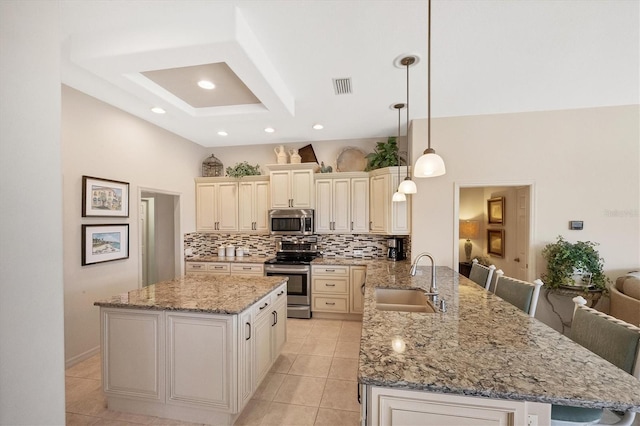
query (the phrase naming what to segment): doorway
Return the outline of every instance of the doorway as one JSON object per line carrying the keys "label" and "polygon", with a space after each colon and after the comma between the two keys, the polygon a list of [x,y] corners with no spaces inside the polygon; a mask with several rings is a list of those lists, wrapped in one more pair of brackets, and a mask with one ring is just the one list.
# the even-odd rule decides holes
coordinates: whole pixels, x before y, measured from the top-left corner
{"label": "doorway", "polygon": [[139,286],[142,287],[159,282],[179,278],[182,274],[182,240],[180,224],[180,194],[146,189],[139,189],[139,233],[140,248],[139,277]]}
{"label": "doorway", "polygon": [[[534,186],[531,182],[505,184],[488,183],[456,184],[456,195],[455,206],[456,218],[460,224],[470,221],[474,223],[472,235],[462,235],[462,229],[457,227],[455,235],[458,244],[454,244],[454,258],[459,259],[460,269],[466,262],[465,244],[471,243],[471,255],[469,260],[476,258],[482,262],[495,265],[497,269],[502,269],[505,275],[531,282],[536,269],[534,251],[529,245],[533,234]],[[488,223],[488,203],[489,199],[502,201],[501,223]]]}

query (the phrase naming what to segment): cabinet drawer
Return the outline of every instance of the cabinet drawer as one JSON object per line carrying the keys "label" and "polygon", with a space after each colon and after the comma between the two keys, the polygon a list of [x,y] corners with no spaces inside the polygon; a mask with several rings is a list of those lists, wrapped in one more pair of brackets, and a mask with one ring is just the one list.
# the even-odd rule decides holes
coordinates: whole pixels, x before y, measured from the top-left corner
{"label": "cabinet drawer", "polygon": [[230,268],[229,263],[209,263],[208,266],[207,270],[209,273],[216,274],[229,274]]}
{"label": "cabinet drawer", "polygon": [[253,305],[254,314],[256,320],[261,317],[271,312],[270,306],[272,305],[272,299],[270,294]]}
{"label": "cabinet drawer", "polygon": [[206,272],[207,270],[207,263],[205,262],[186,262],[186,271],[189,272]]}
{"label": "cabinet drawer", "polygon": [[231,266],[231,274],[254,275],[258,275],[262,276],[264,273],[264,264],[242,264],[232,263]]}
{"label": "cabinet drawer", "polygon": [[286,299],[287,284],[284,284],[279,287],[273,292],[271,294],[271,300],[272,304],[274,304],[278,301],[282,299]]}
{"label": "cabinet drawer", "polygon": [[343,296],[312,296],[312,311],[316,311],[348,313],[348,296],[347,295]]}
{"label": "cabinet drawer", "polygon": [[312,266],[312,276],[319,275],[342,276],[349,277],[349,266],[334,266],[330,265],[328,266]]}
{"label": "cabinet drawer", "polygon": [[321,277],[319,278],[313,278],[312,294],[319,293],[340,293],[347,294],[349,289],[349,278],[327,278]]}

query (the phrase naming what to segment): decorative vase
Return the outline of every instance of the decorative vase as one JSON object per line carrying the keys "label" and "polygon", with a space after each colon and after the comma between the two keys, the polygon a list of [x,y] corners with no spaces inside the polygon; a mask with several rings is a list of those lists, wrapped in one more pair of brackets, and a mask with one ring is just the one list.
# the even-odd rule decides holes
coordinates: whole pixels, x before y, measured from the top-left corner
{"label": "decorative vase", "polygon": [[301,157],[298,153],[298,149],[292,149],[289,151],[290,155],[290,162],[293,164],[300,164],[301,162]]}
{"label": "decorative vase", "polygon": [[286,150],[283,145],[281,145],[276,148],[274,148],[274,151],[277,157],[277,164],[287,164],[288,160],[288,156]]}

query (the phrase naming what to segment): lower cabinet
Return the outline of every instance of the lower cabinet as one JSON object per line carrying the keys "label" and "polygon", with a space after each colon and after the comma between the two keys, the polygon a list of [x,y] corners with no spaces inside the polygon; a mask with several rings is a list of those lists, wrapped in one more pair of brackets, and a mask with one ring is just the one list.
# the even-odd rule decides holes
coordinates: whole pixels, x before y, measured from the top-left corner
{"label": "lower cabinet", "polygon": [[383,425],[434,424],[445,426],[486,426],[531,425],[537,424],[545,425],[550,423],[550,404],[521,401],[514,401],[436,393],[376,387],[368,385],[363,408],[367,426],[374,426]]}
{"label": "lower cabinet", "polygon": [[364,305],[363,292],[367,267],[363,266],[329,265],[312,265],[312,306],[311,308],[313,312],[341,313],[351,313],[362,314]]}
{"label": "lower cabinet", "polygon": [[364,295],[366,279],[366,266],[350,266],[350,312],[363,314],[364,309]]}
{"label": "lower cabinet", "polygon": [[251,397],[279,354],[286,340],[286,284],[283,284],[260,301],[237,315],[210,314],[172,311],[149,311],[134,309],[101,308],[101,327],[103,370],[103,389],[111,409],[172,418],[197,423],[231,424]]}
{"label": "lower cabinet", "polygon": [[187,261],[185,264],[185,268],[186,274],[191,275],[201,274],[204,275],[244,275],[248,276],[252,275],[259,276],[264,276],[264,263],[249,263],[227,262],[201,262]]}

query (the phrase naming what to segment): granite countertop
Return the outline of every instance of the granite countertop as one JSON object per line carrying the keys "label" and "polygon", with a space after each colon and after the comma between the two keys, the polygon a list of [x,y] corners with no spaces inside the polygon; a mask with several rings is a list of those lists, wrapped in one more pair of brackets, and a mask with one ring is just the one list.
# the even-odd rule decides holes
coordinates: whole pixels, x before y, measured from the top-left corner
{"label": "granite countertop", "polygon": [[96,301],[94,305],[104,307],[127,308],[155,310],[187,311],[205,313],[232,314],[238,314],[287,281],[287,277],[255,277],[204,275],[188,275],[179,279],[162,282],[139,289],[116,295],[104,300]]}
{"label": "granite countertop", "polygon": [[431,267],[421,266],[415,278],[409,275],[410,264],[406,261],[398,262],[368,262],[358,377],[361,384],[464,395],[609,409],[640,411],[640,381],[496,296],[447,267],[436,267],[439,293],[447,302],[447,313],[414,313],[377,310],[374,293],[376,287],[399,288],[429,288],[431,280]]}
{"label": "granite countertop", "polygon": [[275,256],[268,257],[264,256],[248,256],[250,255],[229,257],[224,256],[220,257],[216,255],[212,256],[193,256],[185,257],[184,260],[188,262],[216,262],[239,263],[246,263],[263,264],[266,260],[270,259]]}

